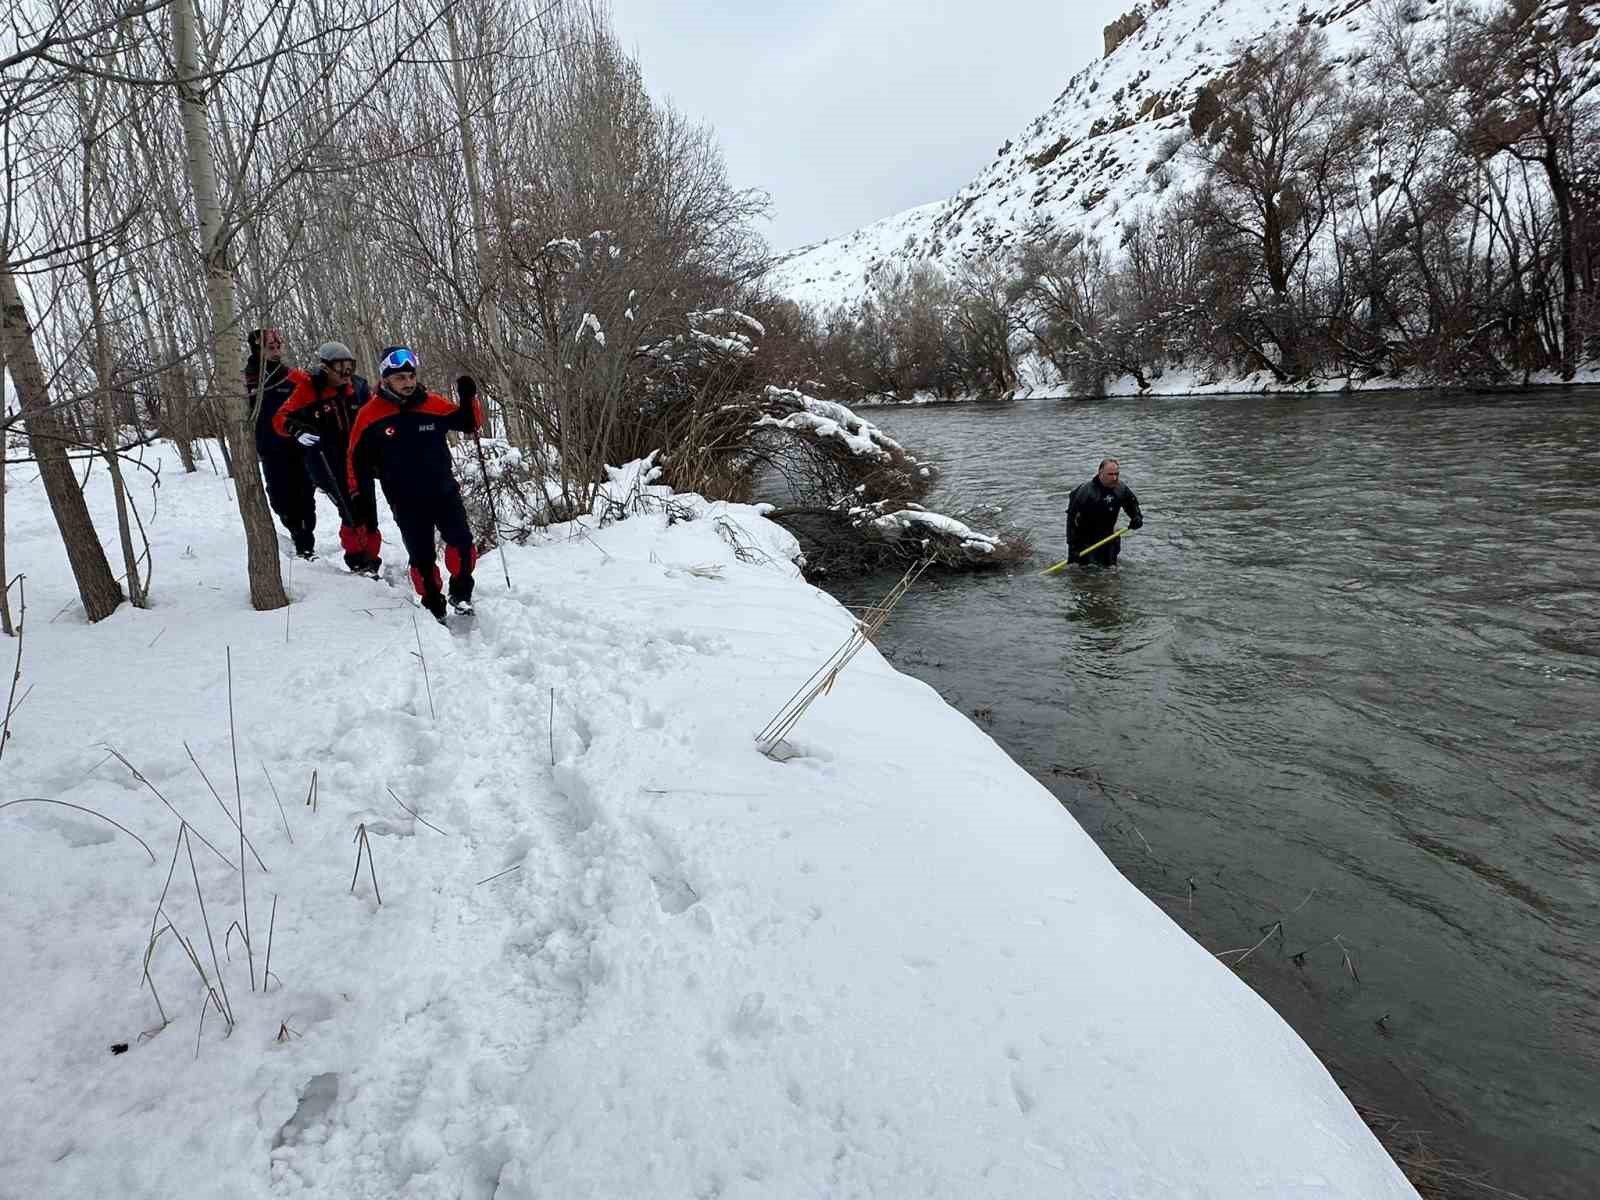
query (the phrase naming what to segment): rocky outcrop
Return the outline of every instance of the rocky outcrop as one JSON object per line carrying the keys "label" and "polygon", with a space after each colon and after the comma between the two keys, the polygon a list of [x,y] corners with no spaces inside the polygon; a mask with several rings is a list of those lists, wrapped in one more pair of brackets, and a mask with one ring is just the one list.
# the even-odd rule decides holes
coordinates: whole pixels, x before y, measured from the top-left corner
{"label": "rocky outcrop", "polygon": [[1108,57],[1130,36],[1142,28],[1145,22],[1145,14],[1143,8],[1135,8],[1104,27],[1104,54]]}

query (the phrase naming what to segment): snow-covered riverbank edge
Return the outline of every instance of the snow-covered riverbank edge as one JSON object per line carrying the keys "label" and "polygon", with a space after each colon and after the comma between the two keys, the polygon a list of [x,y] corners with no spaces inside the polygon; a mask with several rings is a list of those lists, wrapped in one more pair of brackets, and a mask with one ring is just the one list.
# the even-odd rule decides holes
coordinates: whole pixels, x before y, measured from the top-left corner
{"label": "snow-covered riverbank edge", "polygon": [[[0,770],[0,803],[31,796],[74,803],[115,819],[152,848],[87,813],[36,803],[0,810],[0,886],[10,931],[0,950],[13,1008],[0,1039],[8,1071],[0,1127],[0,1180],[19,1195],[632,1196],[1409,1196],[1414,1194],[1305,1045],[1263,1002],[1125,881],[1056,801],[964,717],[867,647],[801,721],[784,764],[760,756],[751,737],[852,629],[849,613],[797,577],[789,537],[751,509],[679,499],[701,513],[691,522],[650,515],[507,553],[508,592],[493,554],[482,562],[477,627],[452,634],[414,616],[407,592],[297,562],[287,614],[248,611],[237,523],[224,480],[166,462],[155,523],[155,608],[83,626],[39,485],[11,468],[9,565],[29,575],[22,706]],[[230,1038],[215,1011],[199,1030],[199,979],[170,934],[158,941],[149,967],[172,1023],[164,1030],[140,974],[179,825],[156,790],[209,840],[181,858],[162,909],[212,973],[209,922],[236,1026]],[[231,650],[254,966],[242,948],[238,837],[189,759],[185,741],[231,808],[234,800],[226,654]],[[89,485],[103,534],[112,528],[100,474]],[[350,894],[358,827],[372,849]],[[142,785],[103,748],[115,747],[150,781]],[[271,979],[260,990],[271,920]],[[323,551],[336,522],[323,505]]]}
{"label": "snow-covered riverbank edge", "polygon": [[1439,381],[1419,374],[1399,377],[1320,377],[1282,384],[1266,371],[1244,376],[1218,378],[1200,370],[1173,370],[1151,381],[1143,390],[1131,375],[1108,381],[1101,395],[1089,395],[1064,384],[1027,384],[997,398],[968,395],[941,397],[921,392],[909,402],[877,398],[855,401],[852,407],[864,410],[947,404],[1041,400],[1066,400],[1217,397],[1250,395],[1319,396],[1364,392],[1456,392],[1468,390],[1490,393],[1600,386],[1600,364],[1581,368],[1572,381],[1562,381],[1555,372],[1537,372],[1524,382],[1498,384]]}

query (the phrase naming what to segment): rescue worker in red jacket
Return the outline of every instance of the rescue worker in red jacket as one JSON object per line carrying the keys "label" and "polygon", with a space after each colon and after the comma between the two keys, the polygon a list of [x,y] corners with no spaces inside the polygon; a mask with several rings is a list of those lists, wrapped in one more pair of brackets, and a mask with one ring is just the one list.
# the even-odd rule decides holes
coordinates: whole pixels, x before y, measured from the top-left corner
{"label": "rescue worker in red jacket", "polygon": [[290,438],[302,448],[307,474],[333,501],[341,514],[340,539],[347,567],[353,572],[377,576],[380,568],[381,535],[378,529],[375,497],[370,488],[355,496],[348,495],[345,473],[350,435],[358,413],[370,398],[367,380],[355,375],[355,358],[346,344],[329,340],[318,349],[320,366],[314,374],[299,373],[293,391],[273,417],[273,428],[280,437]]}
{"label": "rescue worker in red jacket", "polygon": [[446,545],[445,562],[449,574],[448,603],[457,613],[470,613],[477,552],[453,468],[447,440],[448,431],[475,433],[482,423],[475,382],[465,374],[456,380],[460,404],[419,387],[417,357],[408,347],[389,347],[380,363],[382,387],[360,410],[348,442],[347,483],[350,495],[370,494],[374,477],[380,482],[408,552],[412,580],[422,606],[443,624],[447,600],[437,561],[435,531]]}

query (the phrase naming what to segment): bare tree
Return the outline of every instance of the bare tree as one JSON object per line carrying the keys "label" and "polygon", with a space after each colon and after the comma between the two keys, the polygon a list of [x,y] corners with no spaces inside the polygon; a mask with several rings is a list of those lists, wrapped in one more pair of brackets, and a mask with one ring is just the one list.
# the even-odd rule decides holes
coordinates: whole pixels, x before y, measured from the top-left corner
{"label": "bare tree", "polygon": [[1544,173],[1557,224],[1560,283],[1559,310],[1559,367],[1563,380],[1574,378],[1580,345],[1579,316],[1581,297],[1577,277],[1577,154],[1600,133],[1600,122],[1590,96],[1600,85],[1600,73],[1582,69],[1571,51],[1575,41],[1594,37],[1594,28],[1583,23],[1574,6],[1539,0],[1505,0],[1492,9],[1473,14],[1471,35],[1458,45],[1457,79],[1470,96],[1473,122],[1464,136],[1482,154],[1506,153],[1521,163],[1536,164]]}
{"label": "bare tree", "polygon": [[0,351],[6,358],[16,387],[25,425],[46,494],[61,535],[87,617],[94,622],[109,616],[125,598],[112,573],[68,458],[67,445],[75,439],[68,435],[57,407],[52,404],[44,371],[35,351],[32,326],[12,272],[0,254]]}
{"label": "bare tree", "polygon": [[[23,204],[21,188],[38,184],[60,165],[63,156],[44,123],[60,90],[60,80],[41,80],[42,56],[55,38],[69,37],[59,24],[29,32],[37,36],[31,57],[11,56],[4,87],[0,89],[0,164],[4,169],[4,207],[0,230],[0,357],[5,358],[18,395],[19,413],[89,621],[97,621],[111,614],[125,598],[111,571],[68,457],[68,446],[80,440],[72,428],[69,407],[52,398],[18,272],[72,241],[57,225],[42,225],[45,214]],[[31,240],[45,247],[33,255],[22,248]]]}
{"label": "bare tree", "polygon": [[1348,118],[1326,56],[1324,35],[1303,25],[1286,35],[1273,34],[1246,49],[1220,97],[1222,110],[1199,145],[1210,175],[1202,217],[1219,242],[1231,237],[1254,252],[1266,290],[1250,312],[1258,328],[1278,349],[1277,360],[1256,356],[1280,378],[1292,378],[1302,370],[1300,337],[1306,269],[1318,238],[1340,198],[1343,163],[1357,149],[1359,125]]}
{"label": "bare tree", "polygon": [[[242,377],[234,274],[230,258],[229,231],[224,222],[223,198],[218,185],[207,95],[198,82],[202,72],[196,0],[175,0],[172,9],[172,36],[178,73],[177,92],[187,149],[189,177],[199,224],[211,325],[214,379],[219,384]],[[254,411],[242,389],[235,389],[231,421],[225,428],[234,464],[235,493],[244,525],[251,601],[256,610],[276,609],[288,603],[281,576],[275,535],[261,480],[254,439]]]}

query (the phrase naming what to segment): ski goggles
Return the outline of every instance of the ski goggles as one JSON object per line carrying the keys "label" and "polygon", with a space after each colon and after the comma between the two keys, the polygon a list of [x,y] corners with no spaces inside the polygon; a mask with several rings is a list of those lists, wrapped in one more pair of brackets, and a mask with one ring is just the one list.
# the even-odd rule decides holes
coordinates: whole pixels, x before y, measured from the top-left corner
{"label": "ski goggles", "polygon": [[417,358],[412,349],[401,347],[389,352],[380,363],[380,371],[385,376],[403,371],[417,372],[418,368]]}

